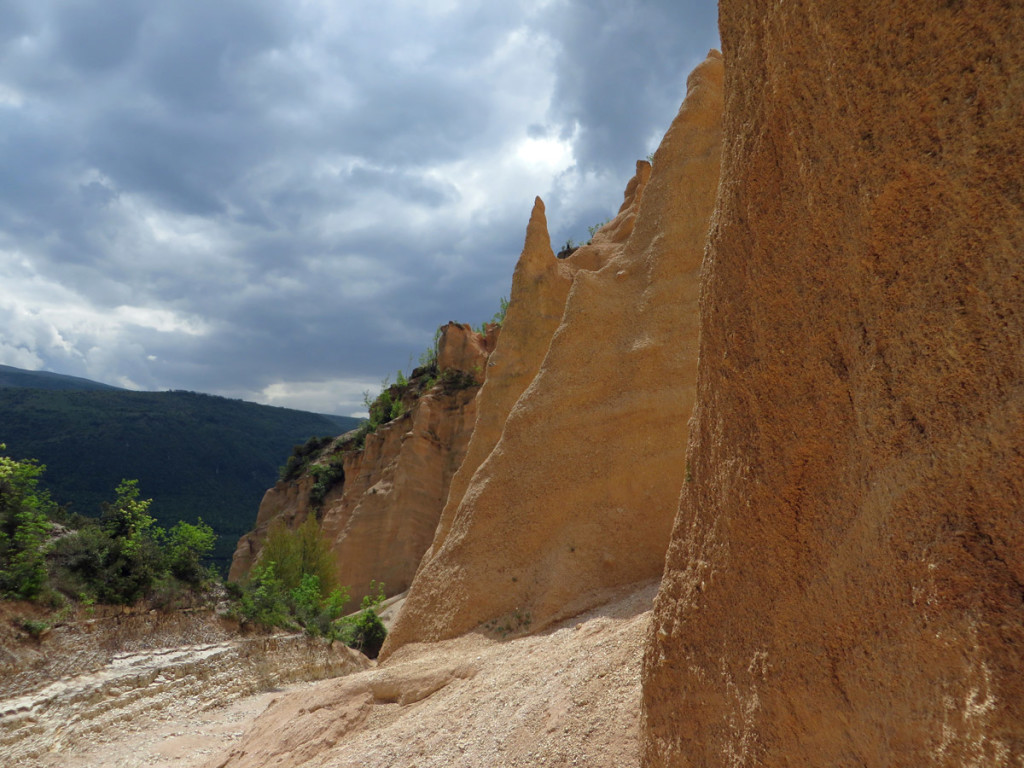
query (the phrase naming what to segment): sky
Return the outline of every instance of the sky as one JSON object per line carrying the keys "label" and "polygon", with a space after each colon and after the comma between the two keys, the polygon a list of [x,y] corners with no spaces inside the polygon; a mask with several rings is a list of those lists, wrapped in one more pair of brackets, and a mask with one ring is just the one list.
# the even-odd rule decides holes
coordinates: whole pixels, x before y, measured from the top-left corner
{"label": "sky", "polygon": [[411,369],[439,326],[451,320],[476,325],[491,318],[509,289],[535,195],[544,198],[554,248],[614,215],[637,162],[655,149],[685,95],[685,77],[718,41],[716,3],[706,0],[380,0],[372,4],[331,0],[0,0],[0,364],[80,376],[136,390],[189,390],[325,413],[360,414],[364,392],[377,393],[383,377]]}

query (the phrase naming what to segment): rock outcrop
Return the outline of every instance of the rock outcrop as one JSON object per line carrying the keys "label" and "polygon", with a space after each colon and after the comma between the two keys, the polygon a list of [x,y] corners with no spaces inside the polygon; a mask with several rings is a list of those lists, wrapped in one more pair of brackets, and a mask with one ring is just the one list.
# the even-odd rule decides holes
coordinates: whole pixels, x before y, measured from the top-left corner
{"label": "rock outcrop", "polygon": [[509,303],[502,327],[501,342],[495,345],[487,361],[487,374],[478,396],[476,420],[465,456],[450,485],[448,498],[431,547],[424,556],[424,562],[428,562],[447,537],[452,521],[475,471],[492,451],[500,436],[512,407],[537,373],[554,332],[559,325],[571,281],[569,265],[556,259],[551,247],[543,202],[537,197],[528,226],[523,250],[513,274]]}
{"label": "rock outcrop", "polygon": [[[509,410],[498,439],[475,468],[464,492],[448,501],[447,518],[417,576],[385,646],[384,656],[407,642],[453,637],[484,623],[534,629],[598,603],[609,589],[660,575],[679,492],[688,419],[693,400],[696,372],[697,285],[706,232],[718,181],[723,66],[720,54],[714,51],[689,77],[688,95],[654,159],[649,181],[645,162],[628,189],[624,210],[585,247],[566,260],[573,280],[562,314],[535,376]],[[541,239],[539,209],[534,208],[523,261],[532,253],[531,238]],[[534,269],[532,255],[525,266],[549,281],[562,280],[558,264]],[[510,322],[493,354],[498,360],[513,331]],[[557,293],[549,288],[552,299],[542,312],[548,318],[557,311]],[[482,440],[484,454],[497,431],[490,427]],[[532,311],[514,298],[509,310]],[[511,393],[501,398],[503,409],[511,400]]]}
{"label": "rock outcrop", "polygon": [[[491,326],[486,335],[475,332],[467,325],[451,323],[443,327],[438,344],[437,373],[418,368],[406,387],[392,386],[393,396],[402,401],[404,412],[366,436],[362,448],[351,448],[351,436],[342,436],[321,451],[297,478],[279,482],[263,496],[255,530],[239,540],[229,577],[234,581],[244,577],[256,559],[271,526],[280,523],[294,530],[314,511],[338,564],[339,583],[347,585],[355,603],[368,593],[371,580],[383,583],[389,596],[407,590],[423,554],[432,542],[452,477],[463,459],[476,416],[475,396],[498,336],[498,326]],[[326,478],[334,481],[325,492]]]}
{"label": "rock outcrop", "polygon": [[645,660],[645,766],[762,766],[1018,765],[1024,752],[1024,256],[1024,46],[1024,14],[1011,3],[830,2],[765,4],[748,0],[722,0],[720,22],[727,65],[725,139],[720,195],[710,235],[701,295],[700,368],[683,494]]}
{"label": "rock outcrop", "polygon": [[246,578],[256,561],[268,534],[271,523],[279,521],[293,529],[301,525],[310,512],[310,493],[316,479],[310,474],[305,474],[300,477],[289,481],[282,480],[266,491],[260,504],[254,529],[240,538],[235,550],[229,572],[229,581],[237,582]]}

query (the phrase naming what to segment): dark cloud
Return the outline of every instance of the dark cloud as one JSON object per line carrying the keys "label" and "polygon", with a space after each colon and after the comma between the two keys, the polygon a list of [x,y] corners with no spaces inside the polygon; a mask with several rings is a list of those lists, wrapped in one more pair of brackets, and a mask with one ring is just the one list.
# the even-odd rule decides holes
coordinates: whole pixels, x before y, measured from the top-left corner
{"label": "dark cloud", "polygon": [[0,43],[5,49],[13,41],[21,37],[30,27],[31,23],[30,16],[22,0],[0,0]]}
{"label": "dark cloud", "polygon": [[572,0],[556,5],[550,21],[561,44],[557,67],[556,96],[552,107],[567,133],[579,125],[577,160],[585,169],[628,171],[632,161],[654,148],[646,146],[653,126],[668,126],[685,94],[685,78],[712,46],[717,47],[717,3],[690,3],[667,0],[636,0],[626,3],[609,0]]}
{"label": "dark cloud", "polygon": [[568,0],[410,4],[383,0],[372,9],[327,1],[286,5],[272,0],[0,0],[0,328],[0,363],[41,367],[138,387],[195,389],[344,412],[359,408],[360,390],[417,356],[445,320],[479,322],[490,317],[508,288],[535,193],[546,195],[553,237],[577,236],[616,208],[635,161],[667,126],[683,96],[686,73],[716,41],[713,4]]}
{"label": "dark cloud", "polygon": [[55,48],[58,56],[69,68],[86,72],[111,69],[125,62],[136,48],[138,34],[145,16],[144,6],[136,0],[106,0],[100,3],[89,3],[72,0],[55,7],[56,16],[54,20],[56,37]]}

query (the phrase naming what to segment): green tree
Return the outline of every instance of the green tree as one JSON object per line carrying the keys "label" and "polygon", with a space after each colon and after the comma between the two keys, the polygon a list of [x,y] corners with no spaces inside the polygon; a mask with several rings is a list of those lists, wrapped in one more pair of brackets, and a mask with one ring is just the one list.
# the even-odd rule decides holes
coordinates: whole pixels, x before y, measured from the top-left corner
{"label": "green tree", "polygon": [[167,566],[173,577],[192,586],[199,586],[208,574],[201,561],[213,551],[217,538],[212,528],[199,518],[195,524],[180,521],[173,526],[167,536],[165,551]]}
{"label": "green tree", "polygon": [[324,636],[334,640],[338,635],[338,628],[335,623],[342,615],[343,610],[350,598],[348,589],[344,587],[336,588],[328,595],[324,596],[317,576],[308,573],[303,575],[300,586],[290,592],[292,610],[297,619],[310,635]]}
{"label": "green tree", "polygon": [[139,500],[140,493],[137,480],[123,479],[115,490],[116,497],[114,502],[102,504],[101,526],[113,538],[119,538],[128,541],[137,541],[150,534],[156,521],[148,512],[153,499]]}
{"label": "green tree", "polygon": [[[49,516],[56,512],[56,505],[45,491],[38,488],[38,480],[46,468],[32,460],[18,461],[6,456],[0,456],[0,596],[21,599],[34,599],[42,592],[47,576],[44,548],[50,529]],[[0,452],[7,447],[0,443]]]}
{"label": "green tree", "polygon": [[288,592],[300,586],[304,574],[311,574],[317,577],[322,590],[329,592],[338,586],[336,567],[328,544],[321,533],[315,515],[310,514],[295,531],[291,531],[282,523],[272,526],[260,555],[260,561],[266,563],[275,562],[277,575]]}
{"label": "green tree", "polygon": [[102,514],[99,520],[60,540],[53,549],[53,566],[57,588],[72,596],[112,604],[130,604],[150,594],[155,581],[167,573],[167,562],[162,542],[166,535],[148,512],[152,499],[139,499],[138,480],[121,480],[115,491],[115,501],[102,504]]}
{"label": "green tree", "polygon": [[269,561],[254,568],[249,582],[240,599],[240,611],[245,618],[255,623],[270,627],[294,628],[294,623],[290,618],[286,591],[276,572],[275,562]]}
{"label": "green tree", "polygon": [[384,585],[375,581],[370,582],[370,593],[363,598],[360,613],[341,619],[342,625],[339,637],[347,645],[360,651],[372,659],[377,657],[387,635],[387,630],[380,617],[377,609],[385,599]]}

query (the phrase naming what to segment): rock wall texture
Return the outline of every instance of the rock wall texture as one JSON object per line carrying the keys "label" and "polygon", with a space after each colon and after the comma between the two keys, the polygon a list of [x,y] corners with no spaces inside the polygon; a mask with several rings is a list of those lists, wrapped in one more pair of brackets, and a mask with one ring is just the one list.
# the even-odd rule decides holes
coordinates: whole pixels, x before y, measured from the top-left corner
{"label": "rock wall texture", "polygon": [[266,491],[260,504],[254,529],[240,538],[233,555],[228,577],[230,581],[240,581],[246,577],[257,560],[268,533],[271,522],[281,521],[293,529],[300,525],[306,518],[309,513],[309,497],[315,480],[312,475],[307,474],[293,481],[280,481]]}
{"label": "rock wall texture", "polygon": [[[536,376],[511,408],[497,443],[475,470],[451,518],[450,527],[435,538],[430,559],[422,565],[385,646],[384,656],[407,642],[451,638],[484,623],[533,629],[596,604],[608,589],[660,575],[677,502],[688,419],[694,396],[698,277],[706,232],[718,181],[723,67],[721,56],[714,51],[688,79],[688,95],[658,151],[645,187],[646,162],[628,189],[625,210],[600,233],[591,247],[579,250],[568,261],[573,280],[559,325],[551,338]],[[540,228],[536,208],[530,228]],[[502,353],[503,335],[494,356]]]}
{"label": "rock wall texture", "polygon": [[[451,323],[443,327],[438,346],[440,382],[420,397],[409,390],[407,412],[368,435],[361,450],[340,451],[344,476],[325,496],[318,511],[322,531],[337,558],[339,582],[348,586],[355,604],[368,593],[371,579],[383,583],[389,596],[407,590],[423,554],[432,542],[452,477],[462,461],[476,417],[474,377],[483,377],[488,357],[499,335],[495,326],[485,336],[472,331],[469,326]],[[311,512],[310,492],[316,479],[307,472],[295,481],[280,482],[266,493],[258,513],[256,529],[239,540],[229,577],[234,580],[244,577],[255,560],[271,525],[279,520],[294,530]],[[339,461],[333,449],[329,448],[320,461]]]}
{"label": "rock wall texture", "polygon": [[761,766],[1020,765],[1024,749],[1024,276],[1024,15],[1017,4],[878,0],[860,3],[721,0],[720,24],[727,69],[722,179],[701,288],[700,371],[683,494],[645,659],[643,760],[646,766]]}

